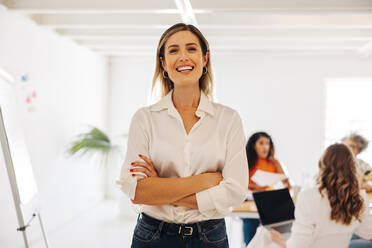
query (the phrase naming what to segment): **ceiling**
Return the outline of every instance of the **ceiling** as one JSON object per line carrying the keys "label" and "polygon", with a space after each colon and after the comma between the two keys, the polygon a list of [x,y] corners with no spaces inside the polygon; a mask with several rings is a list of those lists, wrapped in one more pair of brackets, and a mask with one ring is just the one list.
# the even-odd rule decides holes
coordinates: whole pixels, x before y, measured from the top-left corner
{"label": "ceiling", "polygon": [[372,0],[224,0],[136,0],[132,1],[124,0],[107,0],[103,1],[93,0],[0,0],[0,4],[5,5],[9,11],[21,13],[28,16],[41,26],[54,30],[59,34],[74,40],[79,44],[101,54],[109,56],[149,56],[155,53],[157,43],[162,32],[171,25],[182,21],[196,24],[206,36],[211,46],[212,53],[231,55],[232,54],[240,55],[252,51],[284,51],[351,52],[365,56],[372,55]]}

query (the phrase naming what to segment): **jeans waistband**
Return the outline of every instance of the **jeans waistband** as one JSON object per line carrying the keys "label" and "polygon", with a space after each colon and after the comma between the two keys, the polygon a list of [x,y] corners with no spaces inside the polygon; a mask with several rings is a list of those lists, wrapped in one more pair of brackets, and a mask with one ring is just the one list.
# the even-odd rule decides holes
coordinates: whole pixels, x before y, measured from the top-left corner
{"label": "jeans waistband", "polygon": [[184,236],[191,236],[199,234],[197,233],[205,232],[209,229],[222,222],[224,222],[224,219],[216,219],[203,221],[194,223],[186,224],[179,224],[171,223],[159,220],[148,215],[144,213],[143,213],[138,217],[146,223],[153,226],[158,226],[162,229],[167,232],[175,233]]}

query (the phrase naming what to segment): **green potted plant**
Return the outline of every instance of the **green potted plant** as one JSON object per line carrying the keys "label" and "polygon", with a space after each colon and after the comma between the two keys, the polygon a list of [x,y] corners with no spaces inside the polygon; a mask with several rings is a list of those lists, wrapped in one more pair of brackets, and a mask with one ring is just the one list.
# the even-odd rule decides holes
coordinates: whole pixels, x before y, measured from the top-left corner
{"label": "green potted plant", "polygon": [[119,145],[113,145],[109,137],[103,131],[96,127],[91,127],[88,132],[77,135],[74,141],[70,145],[67,152],[71,155],[83,156],[90,155],[90,156],[94,155],[98,155],[101,160],[100,164],[103,168],[104,172],[104,197],[106,197],[107,191],[107,178],[109,159],[113,154],[119,152]]}

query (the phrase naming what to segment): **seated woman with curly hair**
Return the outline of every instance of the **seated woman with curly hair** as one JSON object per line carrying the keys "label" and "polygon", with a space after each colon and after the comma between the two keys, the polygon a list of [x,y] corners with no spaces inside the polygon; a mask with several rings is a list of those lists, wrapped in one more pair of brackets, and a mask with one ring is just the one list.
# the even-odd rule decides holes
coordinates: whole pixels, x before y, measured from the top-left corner
{"label": "seated woman with curly hair", "polygon": [[295,214],[295,221],[293,225],[290,238],[287,240],[281,236],[278,232],[272,229],[271,232],[272,240],[281,246],[291,248],[297,247],[305,248],[309,247],[316,248],[327,248],[331,247],[344,248],[348,247],[352,234],[356,233],[363,238],[370,240],[372,237],[372,216],[368,210],[368,201],[364,191],[361,192],[356,173],[356,163],[353,155],[349,148],[343,144],[334,144],[327,148],[319,162],[319,173],[317,179],[317,187],[311,188],[301,192],[297,200]]}

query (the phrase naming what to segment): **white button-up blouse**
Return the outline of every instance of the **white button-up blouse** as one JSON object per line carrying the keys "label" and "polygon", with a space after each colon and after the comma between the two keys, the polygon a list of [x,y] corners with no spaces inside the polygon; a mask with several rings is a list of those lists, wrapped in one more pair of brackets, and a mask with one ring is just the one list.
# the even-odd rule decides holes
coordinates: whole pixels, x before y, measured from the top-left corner
{"label": "white button-up blouse", "polygon": [[240,205],[245,198],[248,187],[248,166],[245,148],[245,138],[240,117],[236,111],[223,105],[211,102],[202,91],[198,108],[195,114],[200,118],[187,135],[181,117],[173,104],[172,91],[154,105],[139,109],[132,118],[129,133],[126,157],[121,170],[120,180],[117,182],[121,189],[130,199],[134,199],[135,195],[138,177],[133,177],[129,171],[131,162],[139,160],[138,153],[149,157],[153,162],[159,177],[170,178],[187,177],[207,172],[222,172],[223,179],[218,186],[196,193],[198,209],[192,209],[180,206],[168,205],[155,206],[151,205],[142,205],[136,208],[138,212],[143,212],[155,218],[172,223],[191,223],[210,219],[223,218],[229,213],[230,207]]}

